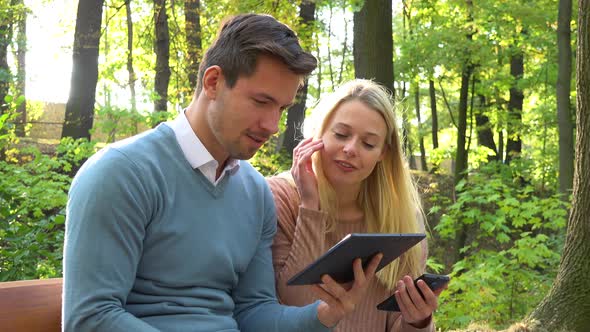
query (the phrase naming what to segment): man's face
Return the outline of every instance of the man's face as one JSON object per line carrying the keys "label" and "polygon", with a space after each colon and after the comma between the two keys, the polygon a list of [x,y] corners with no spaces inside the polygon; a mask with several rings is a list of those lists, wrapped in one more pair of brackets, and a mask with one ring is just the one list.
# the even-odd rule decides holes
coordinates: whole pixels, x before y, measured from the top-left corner
{"label": "man's face", "polygon": [[278,132],[278,124],[282,111],[290,106],[294,99],[300,83],[300,76],[290,71],[286,65],[279,60],[271,57],[262,55],[258,59],[256,69],[251,76],[238,78],[234,87],[230,89],[221,78],[214,98],[211,102],[207,114],[207,121],[212,134],[215,141],[210,151],[217,160],[224,160],[228,157],[239,159],[250,159],[266,141],[274,134]]}

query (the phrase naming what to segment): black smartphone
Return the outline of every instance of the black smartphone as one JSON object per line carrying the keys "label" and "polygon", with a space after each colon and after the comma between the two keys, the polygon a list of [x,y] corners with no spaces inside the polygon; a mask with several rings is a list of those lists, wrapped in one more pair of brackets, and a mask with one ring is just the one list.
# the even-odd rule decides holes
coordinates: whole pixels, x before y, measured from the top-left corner
{"label": "black smartphone", "polygon": [[[420,289],[417,285],[417,280],[423,280],[429,287],[433,292],[443,287],[450,281],[450,277],[447,275],[441,275],[425,273],[419,277],[414,280],[414,284],[419,293],[423,296],[423,295]],[[395,295],[392,295],[384,301],[377,305],[377,309],[387,311],[401,311],[396,300]]]}

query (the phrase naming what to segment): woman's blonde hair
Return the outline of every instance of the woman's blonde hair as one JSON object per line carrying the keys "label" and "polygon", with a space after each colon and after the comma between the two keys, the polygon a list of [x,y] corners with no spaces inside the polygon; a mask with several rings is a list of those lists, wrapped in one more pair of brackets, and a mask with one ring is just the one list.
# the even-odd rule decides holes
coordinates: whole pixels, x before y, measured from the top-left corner
{"label": "woman's blonde hair", "polygon": [[[423,214],[420,199],[408,168],[403,151],[390,93],[380,85],[370,80],[356,79],[344,84],[321,101],[304,123],[304,137],[322,138],[335,111],[346,101],[357,100],[381,114],[386,124],[387,130],[383,158],[376,166],[368,178],[363,181],[357,201],[363,210],[368,232],[381,233],[418,233],[424,231],[422,223]],[[423,253],[421,245],[417,245],[389,265],[376,275],[390,289],[395,288],[395,283],[407,273],[416,278],[422,271]],[[321,209],[329,214],[328,232],[333,231],[338,209],[335,191],[325,176],[319,154],[313,156],[313,165],[317,178]]]}

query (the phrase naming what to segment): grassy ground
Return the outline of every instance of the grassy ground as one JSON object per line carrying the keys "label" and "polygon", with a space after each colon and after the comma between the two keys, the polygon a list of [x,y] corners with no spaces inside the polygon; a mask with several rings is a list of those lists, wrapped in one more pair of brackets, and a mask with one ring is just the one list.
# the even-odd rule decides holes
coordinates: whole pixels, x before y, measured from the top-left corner
{"label": "grassy ground", "polygon": [[446,332],[530,332],[534,331],[522,323],[518,323],[513,325],[506,330],[497,330],[487,327],[487,325],[478,323],[471,323],[468,328],[460,330],[452,330]]}

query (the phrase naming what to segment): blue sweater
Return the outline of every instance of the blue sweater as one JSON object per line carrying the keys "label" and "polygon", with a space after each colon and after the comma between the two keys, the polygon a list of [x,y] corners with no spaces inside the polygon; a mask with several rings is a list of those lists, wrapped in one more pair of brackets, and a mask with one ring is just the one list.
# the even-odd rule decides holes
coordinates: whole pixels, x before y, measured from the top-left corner
{"label": "blue sweater", "polygon": [[74,179],[69,193],[64,254],[64,288],[63,321],[65,331],[323,331],[328,330],[317,320],[317,303],[302,308],[281,306],[277,303],[270,247],[276,228],[276,215],[272,196],[262,176],[248,162],[241,162],[239,170],[234,174],[225,176],[217,186],[213,186],[198,170],[193,170],[185,158],[172,130],[165,124],[155,129],[112,145],[102,150],[86,162]]}

